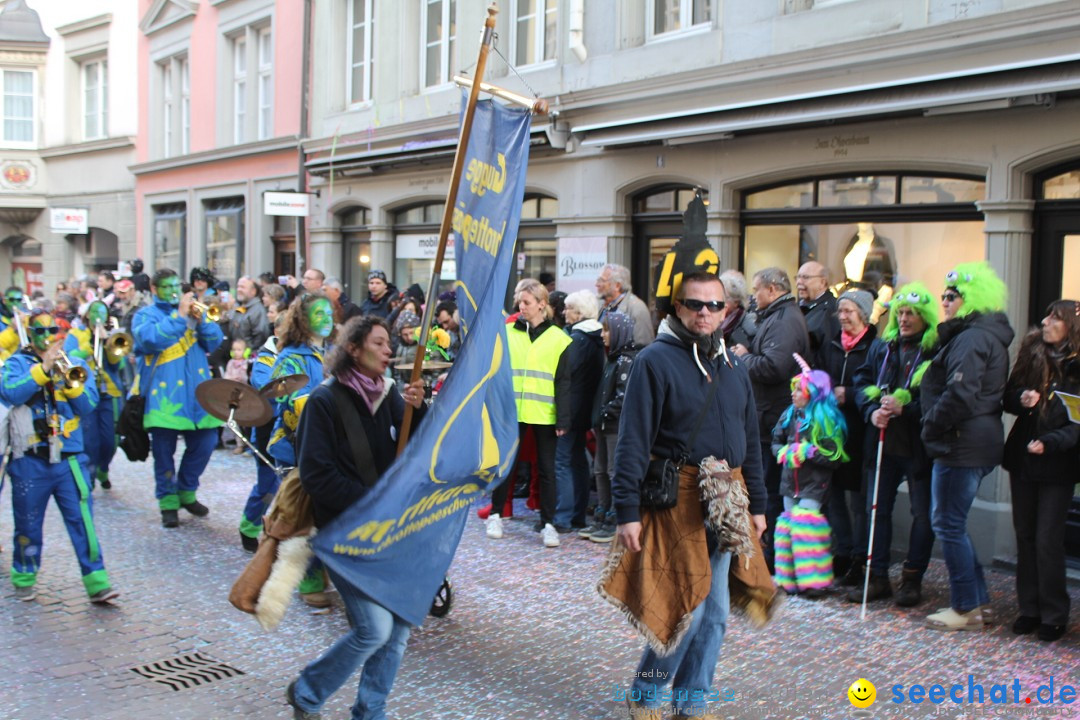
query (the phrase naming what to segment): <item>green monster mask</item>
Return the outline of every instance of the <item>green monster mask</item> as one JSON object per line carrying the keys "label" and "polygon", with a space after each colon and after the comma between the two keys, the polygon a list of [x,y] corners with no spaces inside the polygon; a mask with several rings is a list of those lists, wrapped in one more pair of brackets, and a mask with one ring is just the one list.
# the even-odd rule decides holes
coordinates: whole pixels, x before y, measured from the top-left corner
{"label": "green monster mask", "polygon": [[9,313],[13,313],[15,308],[23,306],[23,294],[21,291],[13,290],[6,293],[4,297],[3,304]]}
{"label": "green monster mask", "polygon": [[320,298],[313,303],[309,308],[307,318],[312,331],[314,334],[324,338],[329,336],[333,329],[333,316],[330,301],[324,298]]}
{"label": "green monster mask", "polygon": [[86,324],[88,328],[93,329],[99,323],[107,326],[108,318],[107,306],[101,302],[92,302],[88,308],[85,315]]}
{"label": "green monster mask", "polygon": [[34,317],[30,320],[28,329],[31,342],[33,346],[37,351],[42,352],[46,351],[53,342],[58,334],[60,330],[52,316],[45,314],[41,314]]}
{"label": "green monster mask", "polygon": [[158,299],[169,303],[175,306],[179,305],[181,285],[179,278],[175,276],[162,279],[155,287],[156,293]]}

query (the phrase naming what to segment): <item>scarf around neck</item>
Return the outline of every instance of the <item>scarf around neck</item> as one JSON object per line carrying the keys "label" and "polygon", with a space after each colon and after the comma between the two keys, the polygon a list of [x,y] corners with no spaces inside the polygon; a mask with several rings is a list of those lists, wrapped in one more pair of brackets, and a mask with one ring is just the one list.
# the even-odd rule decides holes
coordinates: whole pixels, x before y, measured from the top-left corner
{"label": "scarf around neck", "polygon": [[385,386],[385,379],[382,375],[377,378],[372,378],[362,373],[354,367],[350,367],[335,377],[341,382],[358,394],[364,401],[370,412],[374,415],[379,401],[383,394]]}
{"label": "scarf around neck", "polygon": [[841,334],[841,343],[845,352],[849,352],[856,347],[856,346],[869,329],[869,325],[866,325],[861,332],[856,335],[852,335],[843,330]]}

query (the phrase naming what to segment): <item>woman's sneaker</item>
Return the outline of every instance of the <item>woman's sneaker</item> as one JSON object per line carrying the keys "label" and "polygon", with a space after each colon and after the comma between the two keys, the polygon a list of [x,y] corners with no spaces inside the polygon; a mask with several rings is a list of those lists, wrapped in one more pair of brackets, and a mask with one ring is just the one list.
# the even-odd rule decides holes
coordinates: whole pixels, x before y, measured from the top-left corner
{"label": "woman's sneaker", "polygon": [[501,539],[503,536],[503,528],[500,515],[498,514],[490,514],[485,523],[485,528],[486,536],[491,539]]}
{"label": "woman's sneaker", "polygon": [[545,547],[558,547],[560,543],[558,532],[552,524],[545,524],[541,532],[543,543]]}

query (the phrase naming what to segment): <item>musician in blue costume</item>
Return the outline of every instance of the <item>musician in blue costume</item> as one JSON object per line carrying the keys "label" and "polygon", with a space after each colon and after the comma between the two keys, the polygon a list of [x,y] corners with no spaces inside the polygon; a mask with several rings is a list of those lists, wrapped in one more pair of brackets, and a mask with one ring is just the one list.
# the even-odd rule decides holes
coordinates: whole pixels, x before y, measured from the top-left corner
{"label": "musician in blue costume", "polygon": [[[175,271],[166,268],[157,271],[152,280],[154,303],[137,311],[133,319],[132,328],[138,360],[138,377],[135,390],[146,398],[144,425],[151,435],[157,498],[164,528],[175,528],[179,526],[178,509],[183,508],[196,517],[205,517],[210,510],[197,500],[196,493],[203,472],[217,443],[217,432],[222,422],[205,412],[195,398],[196,386],[211,377],[207,357],[224,340],[220,325],[209,321],[194,304],[190,292],[181,296],[180,280]],[[178,439],[182,434],[186,443],[178,473],[173,460]]]}
{"label": "musician in blue costume", "polygon": [[[71,358],[72,375],[61,373],[57,361],[61,354],[62,344],[58,337],[60,330],[53,316],[40,310],[31,315],[27,329],[29,344],[7,359],[0,371],[0,400],[11,407],[9,422],[12,437],[12,458],[9,468],[12,484],[12,503],[15,526],[11,576],[18,600],[29,601],[35,599],[37,577],[42,561],[43,540],[42,527],[49,498],[54,498],[62,516],[77,557],[85,590],[93,603],[108,603],[120,594],[111,587],[93,520],[93,506],[81,419],[91,415],[98,401],[97,385],[92,372],[80,358]],[[80,370],[85,376],[80,382],[75,377]]]}

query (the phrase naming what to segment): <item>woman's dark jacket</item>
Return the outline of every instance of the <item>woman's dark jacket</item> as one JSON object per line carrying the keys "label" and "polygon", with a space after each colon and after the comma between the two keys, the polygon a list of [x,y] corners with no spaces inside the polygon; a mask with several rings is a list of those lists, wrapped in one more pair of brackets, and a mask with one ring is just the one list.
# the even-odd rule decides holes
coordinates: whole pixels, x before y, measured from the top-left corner
{"label": "woman's dark jacket", "polygon": [[865,362],[876,335],[876,328],[870,325],[851,351],[843,350],[840,332],[825,341],[818,353],[818,368],[828,373],[834,387],[845,387],[845,398],[840,407],[848,427],[847,437],[843,447],[850,459],[836,468],[833,478],[834,488],[859,492],[863,490],[864,462],[868,456],[864,444],[867,438],[866,425],[860,413],[856,397],[856,372]]}
{"label": "woman's dark jacket", "polygon": [[992,467],[1002,463],[1004,434],[1002,419],[1002,400],[1008,376],[1008,347],[1015,334],[1003,312],[975,313],[943,322],[937,327],[941,348],[925,374],[922,384],[923,427],[921,435],[928,453],[935,461],[950,467]]}
{"label": "woman's dark jacket", "polygon": [[573,325],[569,332],[572,342],[563,353],[568,355],[568,366],[570,377],[570,390],[569,399],[571,418],[571,430],[584,432],[592,427],[591,418],[596,391],[603,373],[605,353],[600,324],[594,320],[584,320]]}
{"label": "woman's dark jacket", "polygon": [[[1080,480],[1080,452],[1080,425],[1070,422],[1065,407],[1053,391],[1080,394],[1080,357],[1074,354],[1056,362],[1058,369],[1054,372],[1048,388],[1031,388],[1022,386],[1014,371],[1005,389],[1004,404],[1005,411],[1018,416],[1005,444],[1003,467],[1017,478],[1027,481],[1072,485]],[[1017,359],[1017,367],[1026,362],[1025,354],[1033,351],[1032,342],[1042,343],[1041,331],[1036,329],[1024,341]],[[1032,408],[1024,408],[1020,402],[1020,395],[1029,388],[1041,392],[1039,404]],[[1027,451],[1027,444],[1033,440],[1040,440],[1045,446],[1043,455],[1032,454]]]}
{"label": "woman's dark jacket", "polygon": [[[363,496],[370,489],[361,481],[344,426],[340,419],[330,383],[335,379],[321,384],[311,393],[301,416],[297,432],[297,454],[302,486],[312,498],[315,527],[323,527]],[[396,457],[397,439],[404,413],[405,403],[396,385],[391,387],[373,415],[362,398],[346,386],[349,396],[359,415],[361,427],[367,438],[375,468],[380,478]],[[412,437],[416,424],[425,414],[425,405],[413,413]]]}
{"label": "woman's dark jacket", "polygon": [[886,456],[913,458],[916,477],[922,477],[929,472],[931,464],[920,436],[922,412],[920,385],[909,385],[909,380],[924,361],[932,360],[938,348],[923,353],[920,348],[921,333],[907,341],[899,339],[887,344],[879,339],[872,343],[864,363],[856,371],[854,379],[854,398],[867,434],[864,448],[872,448],[865,459],[867,464],[874,462],[878,432],[871,422],[871,415],[881,407],[880,398],[872,399],[866,396],[865,391],[868,387],[878,386],[892,393],[899,389],[907,389],[911,394],[911,401],[904,405],[900,416],[891,418],[887,426],[883,451]]}

